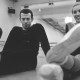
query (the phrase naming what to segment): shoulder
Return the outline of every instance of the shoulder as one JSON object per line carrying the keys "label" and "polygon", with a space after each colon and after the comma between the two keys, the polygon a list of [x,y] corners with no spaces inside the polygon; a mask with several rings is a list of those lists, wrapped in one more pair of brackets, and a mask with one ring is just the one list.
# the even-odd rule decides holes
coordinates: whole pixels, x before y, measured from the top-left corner
{"label": "shoulder", "polygon": [[21,33],[22,29],[21,27],[15,26],[11,29],[10,34],[17,34]]}
{"label": "shoulder", "polygon": [[21,27],[17,26],[15,26],[11,29],[21,29]]}
{"label": "shoulder", "polygon": [[22,30],[22,28],[18,26],[14,26],[12,29],[12,32],[14,30],[15,31]]}
{"label": "shoulder", "polygon": [[43,25],[39,23],[34,24],[33,25],[32,24],[33,28],[40,30],[44,29]]}

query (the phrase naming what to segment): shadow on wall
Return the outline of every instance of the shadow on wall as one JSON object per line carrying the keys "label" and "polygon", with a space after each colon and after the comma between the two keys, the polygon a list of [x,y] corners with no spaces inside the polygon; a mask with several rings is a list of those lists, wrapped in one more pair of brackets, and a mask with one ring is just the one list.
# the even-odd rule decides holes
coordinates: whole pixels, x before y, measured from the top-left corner
{"label": "shadow on wall", "polygon": [[56,29],[62,33],[65,34],[65,29],[58,24],[58,22],[57,22],[51,18],[50,18],[41,19],[47,23],[48,24],[52,26],[52,27]]}

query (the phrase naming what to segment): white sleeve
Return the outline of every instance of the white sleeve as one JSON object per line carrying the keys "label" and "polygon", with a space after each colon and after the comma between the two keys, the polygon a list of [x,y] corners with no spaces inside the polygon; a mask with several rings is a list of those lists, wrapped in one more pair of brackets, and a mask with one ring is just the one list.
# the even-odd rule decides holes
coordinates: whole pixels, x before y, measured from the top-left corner
{"label": "white sleeve", "polygon": [[62,62],[67,55],[69,55],[74,51],[80,46],[80,24],[78,24],[72,28],[63,38],[58,44],[48,51],[47,55],[46,56],[47,61],[50,62]]}

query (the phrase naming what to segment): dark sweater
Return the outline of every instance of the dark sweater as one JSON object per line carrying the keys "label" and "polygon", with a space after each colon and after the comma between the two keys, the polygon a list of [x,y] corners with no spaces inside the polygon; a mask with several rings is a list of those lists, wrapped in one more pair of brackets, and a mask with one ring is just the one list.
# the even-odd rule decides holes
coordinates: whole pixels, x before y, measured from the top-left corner
{"label": "dark sweater", "polygon": [[41,43],[41,46],[45,54],[45,56],[47,52],[50,48],[46,33],[45,32],[45,31],[42,25],[37,23],[38,24],[35,24],[32,26],[27,30],[26,31],[21,28],[22,27],[15,26],[11,31],[6,42],[2,52],[2,62],[3,64],[16,65],[26,65],[26,69],[27,67],[29,68],[31,67],[36,68],[37,62],[37,58],[39,47],[39,43]]}

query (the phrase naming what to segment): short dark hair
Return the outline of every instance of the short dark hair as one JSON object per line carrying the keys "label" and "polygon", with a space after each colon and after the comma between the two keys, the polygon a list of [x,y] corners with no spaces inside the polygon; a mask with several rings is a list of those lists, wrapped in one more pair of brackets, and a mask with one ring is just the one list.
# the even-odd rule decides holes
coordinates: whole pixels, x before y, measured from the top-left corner
{"label": "short dark hair", "polygon": [[32,20],[33,18],[33,12],[29,9],[22,9],[20,12],[20,19],[21,17],[21,13],[27,14],[30,13],[31,15]]}

